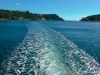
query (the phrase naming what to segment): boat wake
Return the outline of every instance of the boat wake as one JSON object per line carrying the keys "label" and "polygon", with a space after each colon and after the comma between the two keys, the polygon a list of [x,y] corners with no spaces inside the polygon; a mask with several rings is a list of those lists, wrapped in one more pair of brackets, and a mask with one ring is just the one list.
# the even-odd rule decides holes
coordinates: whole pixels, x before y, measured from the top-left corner
{"label": "boat wake", "polygon": [[83,50],[78,48],[74,43],[70,41],[65,37],[59,33],[52,29],[48,27],[46,27],[42,25],[37,25],[37,23],[34,23],[34,22],[27,25],[28,27],[28,32],[25,37],[23,41],[16,49],[9,58],[2,63],[2,68],[1,75],[100,75],[100,65],[96,62],[94,58],[89,55]]}

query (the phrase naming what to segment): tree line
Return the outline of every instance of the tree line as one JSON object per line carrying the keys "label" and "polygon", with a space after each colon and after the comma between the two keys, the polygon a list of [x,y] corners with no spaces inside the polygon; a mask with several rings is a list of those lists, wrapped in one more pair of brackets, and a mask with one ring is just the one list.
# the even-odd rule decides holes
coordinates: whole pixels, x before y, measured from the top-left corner
{"label": "tree line", "polygon": [[9,20],[26,20],[24,19],[28,20],[26,19],[31,20],[64,20],[61,18],[56,14],[42,14],[32,13],[27,10],[26,11],[16,10],[6,10],[0,9],[0,19]]}
{"label": "tree line", "polygon": [[100,14],[95,14],[97,15],[91,15],[83,18],[79,21],[100,21]]}

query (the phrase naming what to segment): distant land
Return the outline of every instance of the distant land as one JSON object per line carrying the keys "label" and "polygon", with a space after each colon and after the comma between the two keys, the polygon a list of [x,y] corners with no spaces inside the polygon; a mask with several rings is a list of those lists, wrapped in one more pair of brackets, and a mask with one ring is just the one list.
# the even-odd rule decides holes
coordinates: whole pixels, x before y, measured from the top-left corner
{"label": "distant land", "polygon": [[27,10],[28,11],[14,10],[6,10],[0,9],[0,20],[64,20],[61,18],[56,14],[42,14],[32,13]]}
{"label": "distant land", "polygon": [[79,21],[100,21],[100,14],[95,14],[97,15],[91,15],[83,18]]}

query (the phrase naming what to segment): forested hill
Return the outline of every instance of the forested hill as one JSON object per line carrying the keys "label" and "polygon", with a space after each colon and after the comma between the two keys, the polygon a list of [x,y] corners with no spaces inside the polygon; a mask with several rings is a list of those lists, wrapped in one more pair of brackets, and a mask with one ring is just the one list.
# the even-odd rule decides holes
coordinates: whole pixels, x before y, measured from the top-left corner
{"label": "forested hill", "polygon": [[100,21],[100,14],[96,14],[98,15],[93,15],[82,18],[80,21]]}
{"label": "forested hill", "polygon": [[13,10],[6,10],[0,9],[0,20],[64,20],[57,15],[55,14],[42,14],[32,13],[28,11],[23,11],[15,10],[17,11]]}

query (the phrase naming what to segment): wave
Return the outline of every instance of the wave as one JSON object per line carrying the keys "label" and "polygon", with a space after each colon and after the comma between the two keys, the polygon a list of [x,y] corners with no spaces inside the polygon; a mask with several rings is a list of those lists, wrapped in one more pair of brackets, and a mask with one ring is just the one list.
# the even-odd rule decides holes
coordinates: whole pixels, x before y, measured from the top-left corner
{"label": "wave", "polygon": [[25,75],[23,74],[30,75],[100,75],[100,66],[95,59],[88,54],[83,50],[78,48],[75,44],[59,33],[52,29],[48,27],[32,22],[33,23],[28,24],[28,32],[25,37],[23,41],[16,49],[9,58],[2,63],[2,68],[1,75],[3,74],[6,75]]}

